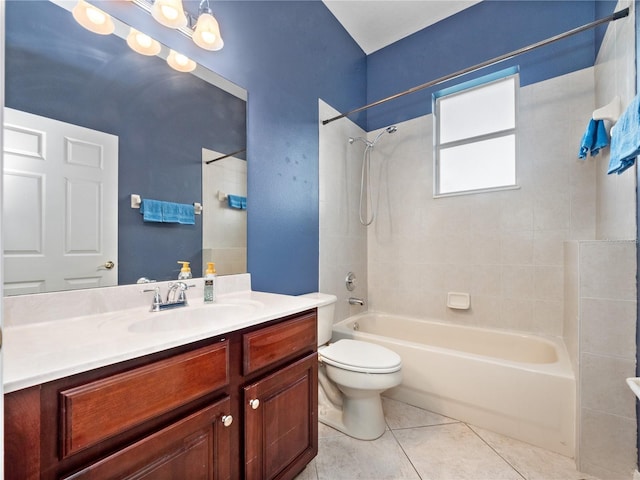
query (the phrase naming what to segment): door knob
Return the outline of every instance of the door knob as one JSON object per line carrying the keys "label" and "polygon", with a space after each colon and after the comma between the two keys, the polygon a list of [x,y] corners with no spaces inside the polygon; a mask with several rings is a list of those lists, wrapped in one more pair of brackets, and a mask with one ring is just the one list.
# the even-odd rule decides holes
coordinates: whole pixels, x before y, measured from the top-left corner
{"label": "door knob", "polygon": [[113,269],[115,267],[115,263],[114,262],[109,260],[99,267],[109,270]]}
{"label": "door knob", "polygon": [[225,427],[229,427],[232,424],[233,420],[232,416],[230,415],[223,415],[221,419],[222,422]]}
{"label": "door knob", "polygon": [[255,410],[256,409],[259,407],[260,403],[259,399],[251,399],[249,402],[250,407]]}

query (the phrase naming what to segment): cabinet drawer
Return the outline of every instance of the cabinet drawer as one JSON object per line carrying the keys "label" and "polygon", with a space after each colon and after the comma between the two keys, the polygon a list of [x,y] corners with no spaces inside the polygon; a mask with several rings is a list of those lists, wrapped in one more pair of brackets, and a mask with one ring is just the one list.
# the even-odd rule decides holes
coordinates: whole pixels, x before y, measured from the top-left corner
{"label": "cabinet drawer", "polygon": [[103,440],[172,410],[229,384],[229,342],[225,341],[163,360],[155,363],[60,392],[61,456],[66,457]]}
{"label": "cabinet drawer", "polygon": [[260,369],[300,353],[314,351],[317,346],[317,336],[316,315],[315,311],[302,316],[268,327],[252,332],[243,335],[243,374],[247,375]]}

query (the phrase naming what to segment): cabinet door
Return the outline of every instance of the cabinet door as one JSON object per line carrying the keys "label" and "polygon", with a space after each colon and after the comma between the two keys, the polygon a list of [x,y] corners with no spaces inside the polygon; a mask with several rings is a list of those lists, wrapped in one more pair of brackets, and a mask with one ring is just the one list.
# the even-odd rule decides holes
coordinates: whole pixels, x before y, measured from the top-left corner
{"label": "cabinet door", "polygon": [[222,400],[194,413],[156,433],[149,436],[71,475],[64,477],[64,480],[141,479],[166,480],[185,479],[194,480],[207,479],[226,480],[230,478],[231,460],[230,456],[231,428],[229,428],[230,399],[227,397]]}
{"label": "cabinet door", "polygon": [[318,365],[316,352],[244,388],[245,412],[245,479],[285,479],[294,478],[317,453],[317,371]]}

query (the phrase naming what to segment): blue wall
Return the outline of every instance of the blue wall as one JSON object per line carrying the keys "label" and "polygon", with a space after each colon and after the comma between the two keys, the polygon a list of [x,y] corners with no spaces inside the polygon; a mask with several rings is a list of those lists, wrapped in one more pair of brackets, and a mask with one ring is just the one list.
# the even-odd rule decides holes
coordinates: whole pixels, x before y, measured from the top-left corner
{"label": "blue wall", "polygon": [[[318,285],[318,127],[318,96],[342,112],[408,88],[594,20],[602,8],[612,10],[611,1],[602,6],[590,1],[559,2],[497,1],[488,0],[366,57],[322,3],[315,1],[214,1],[213,6],[225,40],[225,48],[219,52],[207,52],[196,47],[186,38],[155,23],[150,16],[127,2],[98,2],[106,11],[153,36],[248,90],[248,262],[254,289],[293,294],[316,290]],[[525,85],[593,65],[598,35],[592,31],[519,58],[513,62],[521,65],[522,81]],[[429,113],[431,106],[429,93],[424,91],[351,118],[369,130]],[[185,7],[191,11],[197,10],[198,0],[185,0]]]}
{"label": "blue wall", "polygon": [[[105,2],[101,7],[128,23],[152,35],[248,90],[249,94],[247,139],[248,177],[248,268],[252,275],[252,287],[257,290],[293,294],[315,291],[318,287],[319,216],[318,209],[318,97],[322,98],[337,109],[348,110],[366,102],[366,57],[320,0],[310,1],[212,1],[214,12],[220,24],[226,47],[219,52],[205,52],[192,45],[189,40],[156,24],[150,17],[126,2]],[[190,0],[184,2],[186,10],[195,11],[199,2]]]}
{"label": "blue wall", "polygon": [[[367,102],[372,102],[513,51],[583,25],[612,13],[616,2],[566,1],[499,1],[485,0],[459,13],[368,56]],[[367,116],[367,131],[430,113],[432,107],[431,94],[445,86],[479,76],[514,65],[520,65],[520,81],[523,86],[592,66],[604,31],[590,30],[571,37],[441,85],[406,96],[369,110]]]}

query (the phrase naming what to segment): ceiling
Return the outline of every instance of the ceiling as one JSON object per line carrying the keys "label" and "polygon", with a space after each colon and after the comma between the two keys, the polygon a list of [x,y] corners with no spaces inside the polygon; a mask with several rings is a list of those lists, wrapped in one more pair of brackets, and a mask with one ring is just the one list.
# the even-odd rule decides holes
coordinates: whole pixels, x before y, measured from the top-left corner
{"label": "ceiling", "polygon": [[322,0],[328,8],[367,55],[458,12],[479,2],[481,0]]}

